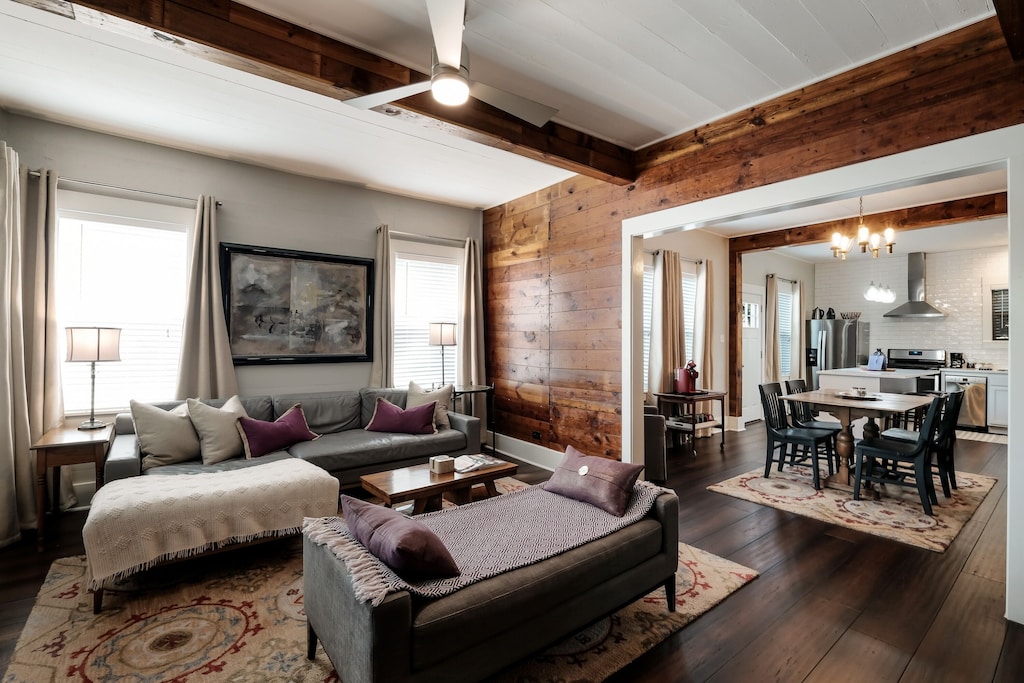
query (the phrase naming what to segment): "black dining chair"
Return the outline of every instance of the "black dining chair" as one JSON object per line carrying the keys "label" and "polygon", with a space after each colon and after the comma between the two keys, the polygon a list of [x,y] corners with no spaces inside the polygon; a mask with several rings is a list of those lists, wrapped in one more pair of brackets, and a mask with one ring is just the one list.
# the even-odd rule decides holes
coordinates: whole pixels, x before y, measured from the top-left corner
{"label": "black dining chair", "polygon": [[[940,421],[939,416],[946,399],[944,395],[937,395],[932,400],[916,438],[913,442],[881,437],[865,438],[858,442],[855,449],[854,500],[859,500],[862,483],[866,482],[916,487],[926,516],[933,516],[932,503],[937,503],[930,464],[931,447]],[[907,481],[908,475],[912,475],[913,483]]]}
{"label": "black dining chair", "polygon": [[[809,459],[813,474],[813,484],[815,489],[821,489],[818,461],[820,457],[825,456],[829,475],[834,473],[835,452],[833,446],[833,432],[829,430],[808,428],[791,425],[788,418],[781,386],[778,382],[759,385],[760,394],[767,434],[767,446],[764,478],[769,478],[772,463],[776,461],[775,453],[778,452],[778,471],[782,471],[788,454],[792,463]],[[803,458],[796,459],[796,447],[803,448]]]}
{"label": "black dining chair", "polygon": [[[956,427],[964,396],[964,391],[955,391],[946,394],[946,401],[941,414],[940,422],[931,446],[931,452],[935,454],[934,466],[938,473],[944,496],[948,499],[951,495],[951,489],[957,489],[955,473],[955,459]],[[909,442],[917,441],[918,432],[914,430],[895,428],[882,432],[881,437]]]}
{"label": "black dining chair", "polygon": [[[840,422],[817,420],[813,412],[810,404],[799,402],[790,402],[789,406],[791,415],[795,426],[813,429],[824,429],[832,432],[832,445],[835,453],[836,437],[842,429]],[[786,394],[802,393],[807,391],[805,379],[785,380]],[[833,466],[838,467],[838,462]]]}

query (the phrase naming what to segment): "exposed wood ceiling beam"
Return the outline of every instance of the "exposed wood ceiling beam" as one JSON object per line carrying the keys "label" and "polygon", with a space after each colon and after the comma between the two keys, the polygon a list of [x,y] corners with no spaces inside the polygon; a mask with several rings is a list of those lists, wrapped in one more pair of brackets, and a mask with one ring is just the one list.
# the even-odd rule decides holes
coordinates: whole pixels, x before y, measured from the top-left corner
{"label": "exposed wood ceiling beam", "polygon": [[1013,59],[1016,63],[1024,60],[1024,7],[1019,0],[994,0],[994,4],[1001,28]]}
{"label": "exposed wood ceiling beam", "polygon": [[[317,93],[343,100],[429,79],[427,75],[333,39],[228,0],[98,0],[70,3],[63,0],[14,0],[108,30],[180,50],[191,55]],[[579,174],[620,185],[630,184],[636,177],[633,151],[551,121],[539,128],[475,99],[460,107],[445,107],[426,94],[385,105],[389,113],[429,128],[556,166]]]}
{"label": "exposed wood ceiling beam", "polygon": [[[897,245],[901,231],[934,227],[1004,215],[1008,212],[1006,192],[992,194],[867,215],[863,216],[866,224],[881,226],[891,226],[897,230]],[[830,241],[832,233],[837,231],[846,234],[855,234],[859,223],[859,217],[846,219],[738,237],[730,238],[730,252],[739,253],[758,251],[782,247]]]}

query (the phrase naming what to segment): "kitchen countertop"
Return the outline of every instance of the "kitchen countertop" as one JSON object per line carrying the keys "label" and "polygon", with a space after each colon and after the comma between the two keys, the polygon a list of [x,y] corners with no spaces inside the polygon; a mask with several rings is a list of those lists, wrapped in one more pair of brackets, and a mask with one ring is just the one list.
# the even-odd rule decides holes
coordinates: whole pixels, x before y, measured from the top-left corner
{"label": "kitchen countertop", "polygon": [[938,374],[940,370],[922,370],[896,369],[881,371],[867,370],[865,365],[853,368],[845,368],[820,371],[818,375],[827,375],[853,377],[872,377],[883,379],[901,380],[905,379],[909,380]]}

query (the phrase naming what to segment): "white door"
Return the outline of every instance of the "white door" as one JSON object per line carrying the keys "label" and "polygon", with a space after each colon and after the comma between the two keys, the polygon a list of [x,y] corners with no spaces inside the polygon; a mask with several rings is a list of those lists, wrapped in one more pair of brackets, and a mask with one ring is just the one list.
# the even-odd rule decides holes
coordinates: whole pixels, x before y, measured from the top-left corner
{"label": "white door", "polygon": [[763,415],[758,387],[763,381],[764,336],[763,331],[763,316],[765,292],[764,287],[744,284],[742,292],[742,423],[763,419]]}

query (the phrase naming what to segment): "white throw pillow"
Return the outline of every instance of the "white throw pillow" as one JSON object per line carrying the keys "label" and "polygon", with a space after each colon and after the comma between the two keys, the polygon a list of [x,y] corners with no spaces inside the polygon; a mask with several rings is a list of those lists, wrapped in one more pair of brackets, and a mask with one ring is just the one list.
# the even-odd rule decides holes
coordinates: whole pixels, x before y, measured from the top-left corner
{"label": "white throw pillow", "polygon": [[189,416],[185,402],[169,411],[152,405],[130,399],[130,408],[135,430],[143,457],[141,466],[143,470],[158,466],[190,461],[200,456],[200,445],[198,437]]}
{"label": "white throw pillow", "polygon": [[189,415],[199,439],[201,456],[204,464],[208,465],[241,456],[244,451],[242,439],[235,424],[240,417],[249,417],[237,395],[227,400],[222,408],[215,408],[192,398],[187,399]]}
{"label": "white throw pillow", "polygon": [[407,409],[435,402],[434,421],[435,427],[439,429],[450,428],[450,421],[448,417],[453,395],[453,385],[449,384],[431,392],[410,381],[406,403]]}

